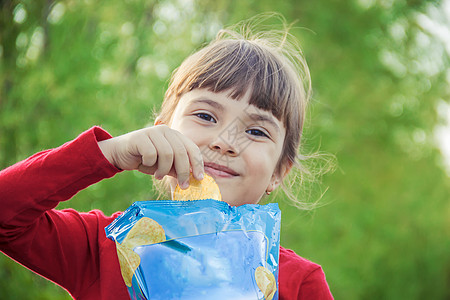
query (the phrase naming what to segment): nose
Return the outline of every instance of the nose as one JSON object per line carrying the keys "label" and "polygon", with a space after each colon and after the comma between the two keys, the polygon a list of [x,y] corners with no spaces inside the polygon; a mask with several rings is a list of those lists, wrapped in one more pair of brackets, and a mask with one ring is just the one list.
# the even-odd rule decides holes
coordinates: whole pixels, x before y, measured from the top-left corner
{"label": "nose", "polygon": [[220,153],[221,155],[236,156],[240,153],[239,152],[235,146],[233,145],[228,141],[219,136],[214,141],[209,144],[209,148],[214,151]]}

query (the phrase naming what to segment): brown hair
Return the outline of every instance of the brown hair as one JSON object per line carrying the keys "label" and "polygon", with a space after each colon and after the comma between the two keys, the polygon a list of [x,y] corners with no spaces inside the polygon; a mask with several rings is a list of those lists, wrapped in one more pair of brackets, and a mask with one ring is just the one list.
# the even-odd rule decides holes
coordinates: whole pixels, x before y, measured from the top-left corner
{"label": "brown hair", "polygon": [[[205,47],[188,57],[173,73],[158,119],[161,123],[170,124],[173,113],[182,95],[197,88],[204,88],[216,92],[230,91],[230,96],[234,99],[239,100],[250,90],[250,96],[249,103],[263,110],[269,111],[282,122],[286,130],[282,153],[277,165],[277,171],[281,172],[281,166],[294,166],[298,169],[301,179],[306,172],[301,163],[304,157],[299,155],[299,150],[305,115],[306,107],[311,94],[310,73],[301,51],[284,20],[280,17],[283,26],[282,30],[265,30],[255,34],[253,29],[266,20],[266,16],[259,16],[228,29],[222,30],[218,33],[215,39]],[[298,204],[294,196],[289,192],[283,182],[283,189],[289,197]]]}

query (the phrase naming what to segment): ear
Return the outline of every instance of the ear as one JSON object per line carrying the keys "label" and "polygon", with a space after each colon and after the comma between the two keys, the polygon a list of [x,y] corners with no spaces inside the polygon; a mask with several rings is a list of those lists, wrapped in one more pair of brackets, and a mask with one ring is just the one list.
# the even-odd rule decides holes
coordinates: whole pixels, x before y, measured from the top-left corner
{"label": "ear", "polygon": [[283,164],[279,170],[275,170],[272,176],[268,186],[266,190],[266,192],[271,192],[275,190],[283,181],[284,179],[289,173],[293,166],[292,162],[288,162],[288,163]]}

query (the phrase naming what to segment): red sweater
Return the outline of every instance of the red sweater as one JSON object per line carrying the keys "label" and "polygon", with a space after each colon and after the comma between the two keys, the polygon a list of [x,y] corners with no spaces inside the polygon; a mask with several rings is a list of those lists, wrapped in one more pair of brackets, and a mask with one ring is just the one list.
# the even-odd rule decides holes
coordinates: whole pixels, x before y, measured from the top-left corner
{"label": "red sweater", "polygon": [[[96,299],[129,299],[128,292],[122,278],[114,242],[106,238],[104,228],[118,216],[120,212],[107,216],[97,209],[86,213],[81,213],[72,209],[54,210],[60,201],[68,200],[79,191],[103,179],[114,176],[119,171],[104,158],[96,142],[111,137],[99,127],[94,127],[74,140],[54,149],[41,152],[0,172],[0,250],[4,253],[28,268],[65,288],[76,299],[85,300]],[[298,256],[292,251],[281,247],[279,266],[279,291],[280,299],[333,299],[323,272],[320,266]]]}

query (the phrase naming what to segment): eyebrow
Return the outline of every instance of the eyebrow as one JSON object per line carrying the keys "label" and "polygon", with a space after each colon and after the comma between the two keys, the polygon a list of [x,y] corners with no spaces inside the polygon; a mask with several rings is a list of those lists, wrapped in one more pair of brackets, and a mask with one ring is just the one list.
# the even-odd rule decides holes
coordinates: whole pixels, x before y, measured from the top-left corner
{"label": "eyebrow", "polygon": [[250,119],[254,121],[267,122],[277,130],[277,132],[280,132],[280,128],[276,122],[269,116],[261,114],[254,113],[250,113],[248,114],[247,114]]}
{"label": "eyebrow", "polygon": [[192,103],[205,103],[213,107],[222,112],[223,110],[224,112],[224,107],[219,103],[215,101],[209,99],[203,98],[199,98],[201,99],[196,99],[191,102]]}

